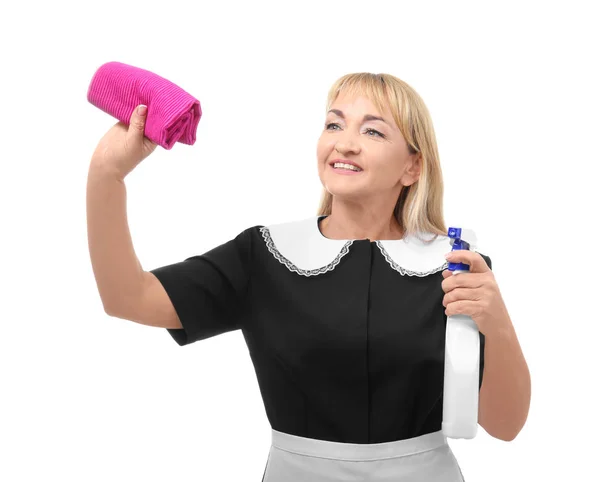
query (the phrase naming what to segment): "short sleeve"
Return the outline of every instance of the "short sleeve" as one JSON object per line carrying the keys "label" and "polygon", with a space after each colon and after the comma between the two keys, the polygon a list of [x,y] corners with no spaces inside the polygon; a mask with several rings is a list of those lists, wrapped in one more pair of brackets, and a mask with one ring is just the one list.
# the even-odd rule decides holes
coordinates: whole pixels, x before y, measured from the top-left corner
{"label": "short sleeve", "polygon": [[[482,385],[483,380],[484,364],[485,342],[485,335],[480,332],[479,334],[480,338],[480,360],[479,383],[480,390]],[[491,258],[481,253],[479,253],[484,259],[489,268],[492,269],[492,265]]]}
{"label": "short sleeve", "polygon": [[241,328],[245,314],[246,297],[249,286],[251,273],[251,254],[252,228],[248,228],[234,238],[214,248],[203,254],[190,257],[182,261],[150,270],[162,284],[177,313],[183,329],[166,329],[176,342],[181,346]]}

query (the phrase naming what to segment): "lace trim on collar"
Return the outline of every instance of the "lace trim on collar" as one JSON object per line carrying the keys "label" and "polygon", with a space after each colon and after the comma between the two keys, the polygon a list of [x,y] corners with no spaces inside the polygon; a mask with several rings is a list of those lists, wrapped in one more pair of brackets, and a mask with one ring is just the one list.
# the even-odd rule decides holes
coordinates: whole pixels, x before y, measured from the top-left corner
{"label": "lace trim on collar", "polygon": [[390,266],[401,274],[403,275],[423,277],[428,276],[437,272],[442,271],[448,268],[448,262],[443,263],[441,266],[437,267],[425,272],[415,271],[404,268],[394,261],[389,254],[385,249],[379,240],[377,240],[376,244],[379,248],[381,252]]}
{"label": "lace trim on collar", "polygon": [[350,245],[354,242],[351,240],[346,242],[339,253],[332,262],[320,268],[309,270],[301,269],[297,267],[280,253],[275,246],[270,234],[268,227],[262,227],[260,230],[265,241],[268,249],[280,263],[284,264],[289,270],[298,274],[309,277],[323,274],[334,269],[339,263],[342,257],[348,254]]}

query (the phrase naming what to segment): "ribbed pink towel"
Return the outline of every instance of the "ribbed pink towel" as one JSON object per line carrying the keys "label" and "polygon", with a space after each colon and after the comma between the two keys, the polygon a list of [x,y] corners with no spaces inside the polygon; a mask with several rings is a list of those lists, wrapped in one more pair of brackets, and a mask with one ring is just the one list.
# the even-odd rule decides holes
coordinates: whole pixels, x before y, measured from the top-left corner
{"label": "ribbed pink towel", "polygon": [[134,109],[139,104],[147,105],[148,109],[145,127],[145,136],[167,150],[171,149],[176,142],[191,145],[195,144],[197,127],[202,114],[200,102],[188,93],[170,81],[150,71],[118,62],[108,62],[101,66],[94,75],[88,89],[87,98],[90,103],[124,123],[128,125]]}

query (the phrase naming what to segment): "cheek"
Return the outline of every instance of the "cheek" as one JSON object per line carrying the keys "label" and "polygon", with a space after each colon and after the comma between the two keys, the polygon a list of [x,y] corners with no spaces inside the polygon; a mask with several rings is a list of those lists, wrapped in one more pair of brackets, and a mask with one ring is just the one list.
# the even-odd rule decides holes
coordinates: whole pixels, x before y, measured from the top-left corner
{"label": "cheek", "polygon": [[397,178],[402,175],[404,167],[404,162],[402,158],[401,154],[393,152],[385,151],[381,153],[380,159],[382,160],[382,171],[385,171],[388,176],[392,177]]}
{"label": "cheek", "polygon": [[328,142],[322,139],[318,139],[320,140],[317,143],[317,147],[316,151],[317,155],[317,160],[320,162],[324,162],[328,157],[331,150],[330,142]]}

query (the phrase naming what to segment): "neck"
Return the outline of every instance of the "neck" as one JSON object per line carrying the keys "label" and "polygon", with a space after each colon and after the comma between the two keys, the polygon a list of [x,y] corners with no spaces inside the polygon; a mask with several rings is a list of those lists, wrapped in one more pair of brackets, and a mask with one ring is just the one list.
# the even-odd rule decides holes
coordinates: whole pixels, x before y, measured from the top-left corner
{"label": "neck", "polygon": [[349,212],[349,210],[337,209],[320,222],[320,228],[323,235],[330,239],[359,239],[382,240],[397,240],[403,238],[403,230],[393,214],[384,214],[372,212],[366,210]]}

